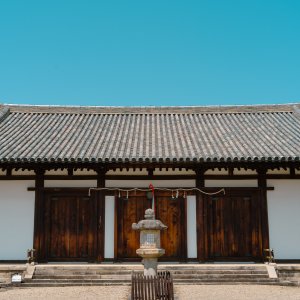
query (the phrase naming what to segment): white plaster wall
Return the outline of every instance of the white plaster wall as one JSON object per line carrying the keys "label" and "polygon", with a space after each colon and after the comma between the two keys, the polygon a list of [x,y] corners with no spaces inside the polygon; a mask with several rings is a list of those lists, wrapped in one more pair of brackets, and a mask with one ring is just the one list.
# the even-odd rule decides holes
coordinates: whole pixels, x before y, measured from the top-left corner
{"label": "white plaster wall", "polygon": [[249,180],[205,180],[205,187],[257,187],[257,180],[252,180],[253,179]]}
{"label": "white plaster wall", "polygon": [[97,181],[95,180],[45,180],[45,187],[96,187],[97,185]]}
{"label": "white plaster wall", "polygon": [[12,171],[12,175],[35,175],[35,172],[33,170],[29,170],[25,169],[25,170],[20,169],[16,171],[14,168]]}
{"label": "white plaster wall", "polygon": [[168,187],[172,188],[183,187],[195,187],[195,180],[143,180],[106,180],[106,187],[135,187],[148,188],[151,183],[155,187]]}
{"label": "white plaster wall", "polygon": [[300,259],[300,184],[300,180],[268,180],[268,186],[273,186],[275,191],[267,191],[269,222],[270,246],[274,249],[275,255],[275,259]]}
{"label": "white plaster wall", "polygon": [[188,258],[197,258],[197,243],[196,222],[196,196],[192,195],[191,196],[187,196],[187,254]]}
{"label": "white plaster wall", "polygon": [[[171,169],[166,170],[166,168],[162,168],[162,170],[158,169],[160,168],[155,168],[154,171],[154,176],[157,175],[193,175],[196,173],[192,170],[187,170],[183,168],[184,169],[179,170],[179,168],[175,168],[175,170]],[[135,169],[131,168],[127,171],[127,169],[122,169],[122,171],[119,169],[114,170],[110,170],[105,174],[110,175],[148,175],[148,172],[146,168],[144,168],[141,170],[138,168]]]}
{"label": "white plaster wall", "polygon": [[93,170],[89,170],[85,169],[82,170],[78,169],[72,173],[75,175],[97,175],[97,172]]}
{"label": "white plaster wall", "polygon": [[214,170],[210,169],[205,172],[205,175],[228,175],[228,170],[227,170],[224,168],[223,168],[219,170],[220,169],[215,168]]}
{"label": "white plaster wall", "polygon": [[27,191],[27,187],[34,187],[34,181],[0,181],[0,236],[1,240],[0,251],[0,260],[26,260],[26,253],[27,249],[31,249],[33,245],[34,215],[34,205],[35,193],[31,191]]}
{"label": "white plaster wall", "polygon": [[285,170],[282,168],[279,169],[269,170],[268,169],[267,174],[274,174],[276,175],[285,174],[285,175],[290,173],[290,170],[288,169]]}
{"label": "white plaster wall", "polygon": [[104,254],[104,258],[114,258],[114,223],[115,203],[114,196],[106,196],[105,199],[105,235]]}
{"label": "white plaster wall", "polygon": [[170,169],[166,170],[166,168],[162,168],[162,170],[159,170],[157,167],[154,171],[154,176],[157,175],[195,175],[195,171],[191,170],[181,169],[180,171],[179,168],[175,168],[175,170]]}
{"label": "white plaster wall", "polygon": [[234,170],[234,175],[256,175],[257,173],[257,171],[256,170],[252,170],[248,169],[247,170],[243,169],[243,168],[239,170],[236,167]]}
{"label": "white plaster wall", "polygon": [[59,170],[47,170],[45,171],[45,175],[64,175],[64,176],[68,175],[68,170],[66,169],[62,169],[64,170],[57,169]]}
{"label": "white plaster wall", "polygon": [[134,172],[133,168],[129,168],[129,170],[123,168],[122,171],[119,168],[115,170],[110,170],[105,174],[110,175],[148,175],[148,171],[145,168],[141,170],[138,167]]}

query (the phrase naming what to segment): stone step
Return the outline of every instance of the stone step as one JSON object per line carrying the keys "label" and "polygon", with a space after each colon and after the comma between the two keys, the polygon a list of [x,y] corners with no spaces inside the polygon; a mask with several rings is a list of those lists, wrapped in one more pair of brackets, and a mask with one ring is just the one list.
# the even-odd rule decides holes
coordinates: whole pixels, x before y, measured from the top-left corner
{"label": "stone step", "polygon": [[232,270],[236,271],[243,270],[264,270],[267,268],[264,266],[229,266],[231,265],[225,266],[219,266],[221,265],[215,266],[209,266],[198,264],[200,265],[192,265],[194,266],[187,265],[183,266],[179,265],[168,266],[170,265],[159,266],[158,269],[163,269],[174,270],[178,269],[183,270],[189,269],[204,270]]}
{"label": "stone step", "polygon": [[[20,285],[23,287],[42,287],[75,286],[90,286],[113,285],[124,285],[129,286],[131,283],[131,281],[117,280],[97,280],[93,281],[81,281],[77,282],[61,281],[52,281],[34,282],[36,281],[23,283]],[[279,284],[278,280],[240,280],[232,282],[232,280],[174,280],[174,284],[196,285],[208,285],[206,284],[215,285],[233,285],[231,284],[240,285],[250,284],[259,285],[277,285]],[[293,285],[293,282],[284,282],[286,283],[281,283],[281,285]]]}
{"label": "stone step", "polygon": [[231,280],[240,279],[245,279],[249,278],[250,279],[254,278],[259,279],[268,279],[269,277],[265,275],[256,275],[254,276],[250,274],[239,275],[233,274],[218,274],[220,275],[214,274],[207,274],[203,275],[203,274],[195,276],[196,275],[188,274],[182,274],[180,275],[174,275],[173,278],[176,279],[194,278],[197,279],[206,279],[223,278],[227,278]]}
{"label": "stone step", "polygon": [[[142,270],[144,266],[140,265],[124,265],[126,266],[110,264],[112,265],[109,265],[100,264],[98,265],[87,266],[65,265],[61,266],[57,265],[54,266],[50,265],[36,265],[36,270],[81,270],[109,270],[113,269],[124,270]],[[171,270],[174,269],[178,269],[182,270],[189,269],[213,270],[265,270],[265,266],[234,266],[226,265],[222,266],[218,265],[214,266],[211,265],[209,266],[201,264],[196,264],[192,265],[188,264],[183,265],[179,264],[174,265],[159,265],[157,269],[163,269],[163,270],[167,269]]]}
{"label": "stone step", "polygon": [[[234,278],[235,277],[239,278],[240,277],[252,277],[254,276],[258,278],[263,277],[261,278],[268,277],[268,272],[251,273],[247,272],[239,273],[229,272],[231,273],[225,272],[220,273],[216,272],[194,272],[174,271],[170,272],[174,278],[180,278],[189,276],[190,277],[204,278],[208,276],[225,276]],[[107,273],[89,274],[81,274],[76,273],[70,274],[34,274],[33,278],[37,279],[54,278],[52,279],[67,278],[84,278],[93,279],[110,277],[131,276],[131,272],[110,272],[112,273],[105,272]],[[143,272],[138,272],[141,273]]]}
{"label": "stone step", "polygon": [[71,274],[65,275],[35,275],[34,274],[33,279],[51,279],[55,280],[60,279],[92,279],[111,278],[121,278],[126,277],[131,278],[131,273],[129,274],[110,274],[92,275],[76,275],[78,274],[70,275]]}
{"label": "stone step", "polygon": [[180,270],[170,270],[171,273],[175,275],[176,274],[219,274],[245,274],[258,275],[262,274],[264,275],[268,275],[268,274],[267,270],[237,270],[239,271],[233,270],[192,270],[194,269],[188,270],[182,270],[178,269]]}
{"label": "stone step", "polygon": [[[131,285],[131,272],[136,272],[143,273],[143,265],[105,265],[37,265],[32,279],[26,281],[22,286],[69,286],[92,285]],[[176,284],[267,284],[278,284],[279,280],[269,279],[265,265],[196,265],[184,264],[164,265],[160,264],[158,270],[170,271]],[[290,284],[290,281],[286,280],[286,284]]]}
{"label": "stone step", "polygon": [[230,278],[213,278],[203,279],[205,278],[199,279],[194,278],[188,279],[177,279],[175,278],[173,279],[174,283],[193,283],[191,282],[197,283],[202,282],[206,283],[211,282],[227,282],[233,284],[240,283],[238,282],[249,283],[277,283],[280,281],[277,279],[268,279],[270,278],[265,279],[245,278],[238,278],[237,280],[233,280]]}
{"label": "stone step", "polygon": [[[84,270],[55,270],[44,272],[46,271],[41,272],[40,270],[36,270],[34,274],[37,276],[52,275],[77,275],[95,275],[116,274],[122,275],[123,274],[131,274],[132,272],[132,270],[113,270],[115,269],[109,270],[103,270],[99,269],[101,270],[88,271]],[[137,271],[138,270],[134,271],[137,272]],[[142,270],[139,271],[142,272]]]}
{"label": "stone step", "polygon": [[51,282],[66,283],[70,282],[71,283],[94,283],[107,281],[122,282],[129,282],[131,281],[131,277],[115,277],[109,278],[101,278],[85,279],[81,278],[77,279],[72,278],[56,279],[51,278],[49,279],[38,279],[26,280],[27,283],[31,282],[40,283]]}
{"label": "stone step", "polygon": [[[245,274],[241,275],[231,274],[204,274],[196,275],[196,276],[192,274],[182,274],[178,275],[173,275],[174,280],[175,279],[212,279],[221,278],[219,279],[227,278],[231,280],[247,279],[248,278],[250,279],[255,278],[259,280],[260,279],[268,279],[268,276],[262,274],[253,276],[252,274]],[[119,279],[121,278],[130,280],[131,278],[131,274],[127,275],[121,275],[107,274],[109,275],[87,276],[83,276],[85,275],[80,276],[76,275],[70,276],[63,276],[59,275],[55,276],[35,276],[34,275],[33,280],[37,281],[40,280],[52,280],[56,281],[61,280],[87,280],[110,279]]]}
{"label": "stone step", "polygon": [[[249,271],[241,272],[206,272],[180,271],[171,271],[172,276],[175,277],[189,276],[194,277],[220,276],[234,277],[247,276],[264,277],[268,277],[268,272],[253,272],[249,273]],[[38,278],[42,279],[47,278],[77,278],[75,277],[82,278],[105,278],[105,276],[131,276],[131,272],[120,272],[112,271],[114,272],[96,273],[92,274],[88,273],[76,273],[78,272],[70,273],[64,273],[38,274],[34,274],[33,278]],[[141,273],[143,272],[138,272]]]}

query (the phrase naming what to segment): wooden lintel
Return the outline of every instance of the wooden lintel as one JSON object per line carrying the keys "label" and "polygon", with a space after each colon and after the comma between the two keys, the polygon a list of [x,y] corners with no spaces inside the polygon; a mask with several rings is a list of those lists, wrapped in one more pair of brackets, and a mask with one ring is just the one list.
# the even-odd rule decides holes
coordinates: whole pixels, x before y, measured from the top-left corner
{"label": "wooden lintel", "polygon": [[[265,190],[270,191],[274,190],[274,187],[267,187],[263,188],[255,187],[225,187],[219,186],[221,187],[200,187],[201,190],[209,192],[209,191],[213,192],[218,190],[222,188],[224,188],[226,193],[226,190],[236,190],[234,189],[241,190]],[[87,188],[79,187],[69,187],[71,188],[65,187],[49,187],[39,188],[33,187],[29,187],[28,186],[27,191],[46,190],[54,190],[58,191],[59,190],[87,190],[90,188],[86,187]],[[125,190],[127,189],[130,189],[135,186],[134,185],[134,183],[131,188],[127,187],[121,187],[123,186],[117,187]],[[191,187],[179,187],[182,189],[191,189]],[[177,189],[175,188],[170,188],[175,190]],[[165,186],[166,189],[169,186]]]}
{"label": "wooden lintel", "polygon": [[295,173],[295,169],[296,168],[292,167],[290,169],[290,176],[294,177],[296,174]]}
{"label": "wooden lintel", "polygon": [[[151,176],[145,175],[105,175],[105,180],[180,180],[185,179],[196,180],[198,176],[194,175],[155,175]],[[97,175],[75,175],[71,176],[67,175],[44,175],[44,180],[97,180]],[[254,180],[258,179],[258,175],[235,175],[231,176],[227,175],[204,175],[204,180],[247,180],[251,179]],[[33,175],[9,175],[11,176],[4,175],[0,175],[0,180],[35,180],[37,176]],[[292,174],[266,174],[265,177],[267,179],[300,179],[300,174],[290,175]]]}

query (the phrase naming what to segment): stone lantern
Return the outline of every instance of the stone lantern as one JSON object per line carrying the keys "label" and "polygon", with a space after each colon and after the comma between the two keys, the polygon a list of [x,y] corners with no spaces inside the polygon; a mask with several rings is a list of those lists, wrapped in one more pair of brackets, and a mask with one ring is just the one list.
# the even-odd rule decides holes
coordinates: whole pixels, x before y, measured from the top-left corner
{"label": "stone lantern", "polygon": [[132,230],[140,230],[140,248],[136,250],[136,253],[143,258],[142,262],[144,266],[144,275],[151,276],[155,276],[157,273],[157,261],[159,257],[165,254],[165,250],[161,248],[160,241],[160,231],[167,229],[167,226],[163,224],[160,220],[156,220],[153,209],[147,209],[145,212],[145,219],[138,222],[137,224],[135,223],[132,224]]}

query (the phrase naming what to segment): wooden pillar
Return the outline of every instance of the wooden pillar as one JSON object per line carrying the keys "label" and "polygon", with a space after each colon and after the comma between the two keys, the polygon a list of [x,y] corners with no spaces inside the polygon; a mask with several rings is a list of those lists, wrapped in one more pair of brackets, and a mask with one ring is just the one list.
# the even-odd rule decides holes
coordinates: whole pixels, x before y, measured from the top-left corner
{"label": "wooden pillar", "polygon": [[260,215],[261,223],[261,238],[262,240],[261,245],[262,243],[261,255],[263,258],[263,250],[269,248],[269,228],[268,215],[267,194],[267,182],[266,175],[267,169],[263,168],[259,168],[261,169],[257,169],[258,177],[258,186],[261,190],[260,191],[260,199],[261,217]]}
{"label": "wooden pillar", "polygon": [[[102,262],[104,258],[104,254],[105,232],[105,191],[96,191],[95,196],[95,203],[97,211],[97,241],[96,258],[97,262]],[[105,187],[105,175],[106,171],[104,168],[100,168],[96,170],[97,174],[97,188],[101,188]]]}
{"label": "wooden pillar", "polygon": [[36,169],[35,172],[36,175],[35,180],[35,202],[34,223],[34,239],[33,247],[36,251],[37,260],[39,261],[43,258],[44,254],[43,252],[42,237],[44,236],[43,231],[44,226],[42,225],[44,224],[43,219],[44,221],[43,214],[44,208],[43,193],[42,188],[44,188],[44,178],[45,170],[43,169]]}
{"label": "wooden pillar", "polygon": [[[205,200],[203,196],[200,192],[197,192],[196,201],[196,219],[197,241],[197,259],[200,261],[205,261],[207,257],[207,250],[206,252],[207,244],[207,239],[206,220],[207,222],[205,211]],[[203,168],[199,168],[195,170],[196,174],[196,188],[202,189],[205,185],[204,175],[205,171]]]}

